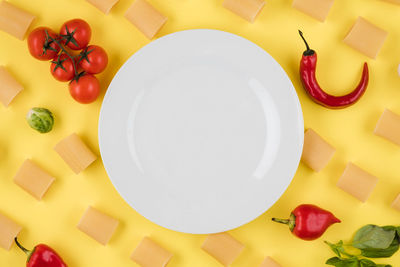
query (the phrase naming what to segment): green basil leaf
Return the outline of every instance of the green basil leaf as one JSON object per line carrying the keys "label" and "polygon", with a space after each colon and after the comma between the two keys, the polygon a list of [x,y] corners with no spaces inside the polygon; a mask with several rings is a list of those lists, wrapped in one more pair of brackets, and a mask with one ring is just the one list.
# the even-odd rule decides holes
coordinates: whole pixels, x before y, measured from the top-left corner
{"label": "green basil leaf", "polygon": [[385,230],[395,230],[396,232],[397,227],[393,226],[389,226],[391,225],[387,226],[380,227],[383,228]]}
{"label": "green basil leaf", "polygon": [[400,226],[395,228],[397,229],[396,230],[398,238],[400,239]]}
{"label": "green basil leaf", "polygon": [[330,265],[338,267],[359,267],[359,260],[356,258],[343,259],[338,257],[335,257],[328,259],[326,262],[327,265]]}
{"label": "green basil leaf", "polygon": [[391,265],[383,264],[377,264],[370,260],[366,259],[361,259],[359,263],[360,263],[360,267],[392,267]]}
{"label": "green basil leaf", "polygon": [[354,237],[353,242],[353,246],[360,249],[373,248],[380,249],[384,249],[388,248],[391,244],[396,235],[396,230],[386,230],[381,227],[374,225],[366,225],[357,231]]}
{"label": "green basil leaf", "polygon": [[369,248],[361,249],[361,255],[362,255],[369,258],[386,258],[390,257],[399,250],[400,245],[399,244],[399,240],[396,238],[394,238],[391,244],[388,248],[384,249]]}
{"label": "green basil leaf", "polygon": [[338,257],[341,257],[341,253],[345,252],[344,251],[343,245],[343,241],[342,240],[338,242],[339,243],[334,244],[327,241],[325,241],[325,242]]}
{"label": "green basil leaf", "polygon": [[381,227],[385,230],[394,230],[395,232],[395,239],[397,239],[400,245],[400,226],[396,227],[397,226],[383,226],[385,227]]}
{"label": "green basil leaf", "polygon": [[383,264],[377,264],[370,260],[366,259],[362,259],[359,261],[360,267],[392,267],[391,265]]}
{"label": "green basil leaf", "polygon": [[370,260],[366,259],[361,259],[359,263],[360,263],[360,267],[376,267],[377,265],[377,264]]}
{"label": "green basil leaf", "polygon": [[399,233],[397,233],[398,229],[400,232],[400,228],[399,227],[391,226],[384,226],[381,228],[387,231],[388,231],[392,230],[395,231],[395,235]]}

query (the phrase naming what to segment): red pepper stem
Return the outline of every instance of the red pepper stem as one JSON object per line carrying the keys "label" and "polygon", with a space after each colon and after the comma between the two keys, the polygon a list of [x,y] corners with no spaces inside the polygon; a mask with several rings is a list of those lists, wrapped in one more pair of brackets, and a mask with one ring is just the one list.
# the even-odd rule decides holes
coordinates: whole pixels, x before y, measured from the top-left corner
{"label": "red pepper stem", "polygon": [[17,239],[17,238],[16,236],[14,240],[16,244],[24,253],[26,253],[27,256],[30,256],[31,252],[31,251],[27,249],[20,244]]}
{"label": "red pepper stem", "polygon": [[272,221],[279,223],[288,225],[290,221],[289,219],[284,219],[272,218]]}
{"label": "red pepper stem", "polygon": [[306,40],[303,35],[302,31],[300,30],[298,30],[300,36],[304,42],[306,46],[306,51],[302,54],[309,56],[309,55],[313,55],[315,52],[314,50],[310,49],[310,48]]}
{"label": "red pepper stem", "polygon": [[310,48],[308,44],[303,35],[302,31],[298,30],[300,35],[304,42],[306,46],[306,49],[309,50],[310,50]]}
{"label": "red pepper stem", "polygon": [[35,249],[30,251],[31,250],[29,250],[24,247],[18,242],[18,241],[16,236],[14,240],[17,245],[27,256],[27,262],[29,262],[32,255],[34,253]]}
{"label": "red pepper stem", "polygon": [[276,218],[272,218],[272,221],[279,223],[288,225],[291,231],[293,231],[293,230],[296,225],[296,217],[293,213],[291,214],[289,219],[282,219]]}

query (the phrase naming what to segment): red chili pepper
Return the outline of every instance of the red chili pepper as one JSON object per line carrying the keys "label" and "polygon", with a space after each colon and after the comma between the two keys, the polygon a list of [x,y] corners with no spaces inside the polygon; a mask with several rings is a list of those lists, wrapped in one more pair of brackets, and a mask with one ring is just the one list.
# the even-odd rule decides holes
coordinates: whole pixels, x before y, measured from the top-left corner
{"label": "red chili pepper", "polygon": [[67,267],[67,266],[62,259],[53,249],[46,245],[42,244],[37,245],[32,251],[30,251],[25,248],[18,242],[17,238],[15,238],[15,241],[17,245],[21,250],[25,252],[28,257],[27,258],[27,262],[26,266],[29,267]]}
{"label": "red chili pepper", "polygon": [[317,55],[315,51],[310,49],[308,44],[303,36],[303,32],[299,31],[301,37],[305,43],[307,50],[303,54],[300,65],[300,76],[304,87],[309,96],[317,103],[328,108],[334,109],[338,109],[347,107],[357,102],[362,96],[366,90],[369,80],[369,74],[368,65],[365,61],[361,80],[357,87],[350,93],[346,95],[340,96],[335,96],[328,94],[322,90],[317,81],[316,76]]}
{"label": "red chili pepper", "polygon": [[278,223],[287,224],[294,235],[304,240],[313,240],[319,238],[326,231],[328,227],[335,223],[339,223],[342,222],[338,219],[330,212],[313,205],[308,204],[304,204],[297,207],[291,214],[289,219],[282,219],[272,218],[273,221]]}

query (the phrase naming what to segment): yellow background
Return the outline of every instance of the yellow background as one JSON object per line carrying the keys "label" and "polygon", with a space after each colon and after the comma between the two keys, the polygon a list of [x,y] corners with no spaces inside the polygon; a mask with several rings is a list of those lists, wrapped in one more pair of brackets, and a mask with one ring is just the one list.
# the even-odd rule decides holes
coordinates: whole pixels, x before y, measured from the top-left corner
{"label": "yellow background", "polygon": [[[157,36],[194,28],[208,28],[224,30],[240,35],[254,42],[270,53],[285,69],[295,86],[303,108],[305,127],[312,127],[338,149],[334,158],[322,172],[316,174],[301,163],[293,181],[285,194],[269,211],[250,223],[230,232],[236,238],[247,246],[233,266],[258,266],[266,255],[270,255],[284,266],[291,267],[324,266],[325,260],[334,255],[322,241],[348,240],[358,228],[369,223],[384,225],[400,225],[400,214],[389,206],[400,190],[400,148],[372,134],[376,123],[386,106],[400,114],[400,79],[397,73],[397,67],[400,61],[400,34],[399,21],[400,7],[378,0],[336,0],[325,23],[321,23],[291,8],[291,0],[269,0],[255,23],[250,24],[222,7],[222,0],[149,0],[170,19]],[[100,159],[79,175],[75,175],[52,149],[57,142],[74,131],[99,155],[97,135],[98,116],[103,95],[112,78],[124,62],[134,53],[150,42],[122,16],[133,0],[120,0],[107,17],[84,0],[9,0],[36,15],[33,27],[45,25],[58,30],[64,21],[79,17],[88,21],[93,31],[92,44],[102,45],[109,53],[110,64],[105,73],[99,75],[103,89],[102,97],[92,105],[81,105],[72,100],[65,84],[55,81],[49,72],[49,63],[37,61],[29,55],[27,44],[0,31],[0,61],[26,88],[8,108],[0,107],[0,211],[24,226],[20,239],[28,248],[41,241],[57,249],[71,267],[85,267],[136,266],[129,258],[130,254],[144,236],[149,236],[175,254],[169,266],[211,267],[220,265],[199,248],[205,237],[178,233],[164,229],[146,220],[128,206],[115,190],[107,176]],[[359,79],[363,61],[369,62],[371,74],[370,86],[362,100],[354,106],[343,110],[328,110],[313,103],[306,95],[299,81],[298,66],[304,46],[297,33],[298,28],[303,30],[311,45],[319,54],[318,78],[329,93],[342,94],[353,89]],[[272,216],[287,217],[292,209],[302,203],[314,203],[332,211],[343,223],[335,225],[318,241],[307,242],[294,238],[286,227],[270,222]],[[372,60],[345,45],[342,40],[358,16],[363,16],[390,33],[377,59]],[[121,223],[108,246],[102,246],[77,230],[76,224],[89,204],[119,219]],[[57,179],[43,200],[38,202],[12,182],[14,174],[26,158],[31,158]],[[380,178],[377,186],[367,203],[363,204],[334,186],[349,160]],[[25,115],[32,106],[46,107],[53,111],[57,120],[53,131],[42,135],[29,128],[25,120]],[[24,266],[25,257],[14,245],[10,252],[0,248],[0,266]],[[400,267],[400,252],[389,260],[376,260]]]}

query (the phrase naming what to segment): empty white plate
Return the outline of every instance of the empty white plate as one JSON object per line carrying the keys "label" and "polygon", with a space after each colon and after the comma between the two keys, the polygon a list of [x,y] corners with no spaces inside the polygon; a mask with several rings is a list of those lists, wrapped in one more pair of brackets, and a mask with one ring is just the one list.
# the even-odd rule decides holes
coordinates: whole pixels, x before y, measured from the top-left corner
{"label": "empty white plate", "polygon": [[256,218],[273,205],[287,188],[298,166],[303,144],[303,122],[300,104],[292,83],[280,65],[265,51],[253,43],[236,35],[216,30],[189,30],[168,35],[150,43],[132,56],[117,73],[108,90],[101,109],[99,127],[99,140],[102,158],[109,177],[123,198],[139,213],[153,222],[167,228],[181,232],[202,234],[226,231],[240,226]]}

